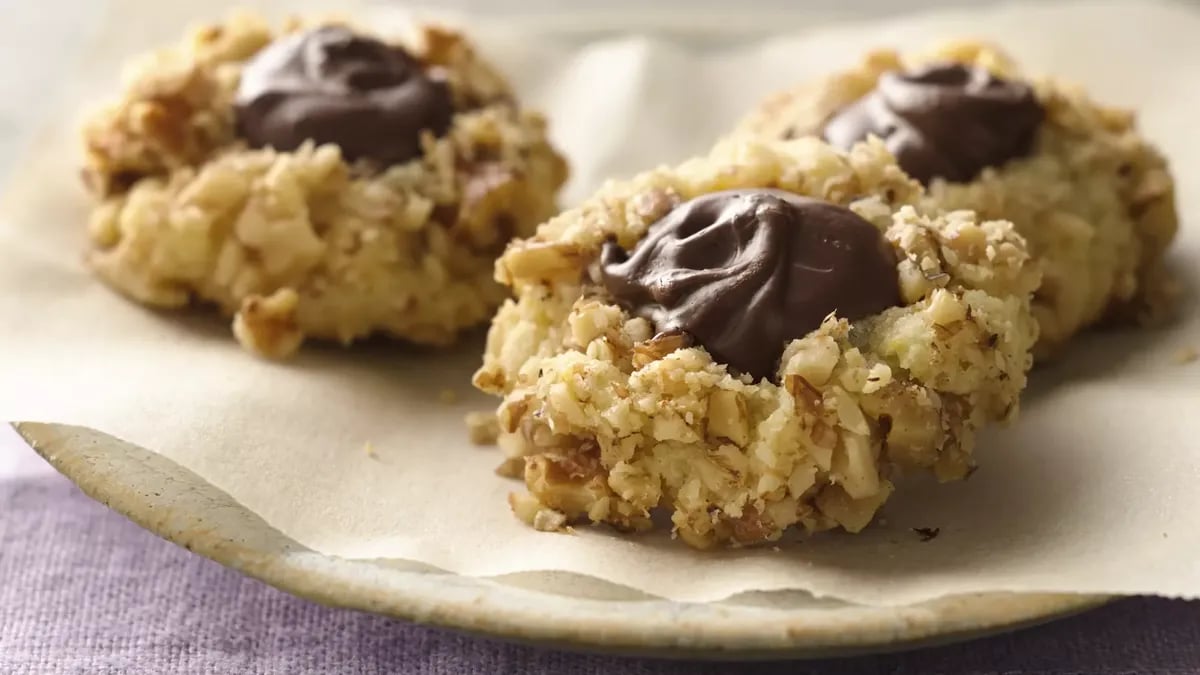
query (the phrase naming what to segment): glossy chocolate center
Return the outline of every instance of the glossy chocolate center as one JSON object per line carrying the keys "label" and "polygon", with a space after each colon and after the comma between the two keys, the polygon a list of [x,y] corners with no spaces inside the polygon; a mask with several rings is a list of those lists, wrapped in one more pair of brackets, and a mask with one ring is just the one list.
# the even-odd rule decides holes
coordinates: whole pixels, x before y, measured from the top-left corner
{"label": "glossy chocolate center", "polygon": [[253,146],[292,151],[306,141],[337,144],[347,160],[367,159],[384,167],[409,160],[421,154],[420,135],[424,129],[440,136],[448,130],[454,110],[449,88],[436,72],[428,72],[405,50],[352,32],[343,27],[327,26],[280,38],[258,53],[244,68],[234,102],[238,132]]}
{"label": "glossy chocolate center", "polygon": [[875,90],[837,113],[826,122],[822,134],[830,144],[846,149],[872,134],[882,138],[901,166],[909,175],[926,185],[936,176],[951,182],[966,182],[975,178],[984,168],[1000,166],[1011,159],[1027,156],[1031,151],[1045,112],[1028,84],[998,78],[984,69],[956,64],[941,64],[906,73],[886,73],[879,80]]}
{"label": "glossy chocolate center", "polygon": [[610,241],[601,255],[601,280],[620,306],[652,321],[658,331],[683,331],[694,337],[718,361],[757,378],[774,378],[785,344],[816,329],[830,312],[852,321],[900,304],[895,254],[876,227],[846,208],[779,190],[753,189],[717,192],[685,202],[649,228],[647,236],[629,253]]}

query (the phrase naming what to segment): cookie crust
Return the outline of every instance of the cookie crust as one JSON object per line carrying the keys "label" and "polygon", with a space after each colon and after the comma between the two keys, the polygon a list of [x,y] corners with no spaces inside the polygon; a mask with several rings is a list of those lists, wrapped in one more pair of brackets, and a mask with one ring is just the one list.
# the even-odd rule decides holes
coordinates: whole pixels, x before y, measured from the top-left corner
{"label": "cookie crust", "polygon": [[819,133],[830,115],[870,92],[883,73],[939,62],[955,62],[982,67],[1004,78],[1029,80],[1046,114],[1031,155],[986,170],[976,179],[962,184],[935,179],[928,187],[926,201],[932,208],[975,210],[983,219],[1002,218],[1013,221],[1045,277],[1033,300],[1033,311],[1041,326],[1041,337],[1034,351],[1039,358],[1050,356],[1075,334],[1089,326],[1111,320],[1156,323],[1168,316],[1176,291],[1161,261],[1178,228],[1173,181],[1163,156],[1139,134],[1133,112],[1099,104],[1078,87],[1048,78],[1028,78],[999,47],[963,40],[909,56],[889,49],[869,53],[856,67],[769,97],[745,118],[734,134],[778,139]]}
{"label": "cookie crust", "polygon": [[[497,413],[501,448],[521,462],[528,493],[511,497],[513,511],[533,526],[600,521],[624,530],[650,530],[654,509],[666,509],[677,535],[692,546],[749,545],[778,539],[787,528],[862,530],[893,490],[892,474],[903,469],[929,470],[947,481],[969,473],[975,432],[986,423],[1015,415],[1036,334],[1028,297],[1040,280],[1020,237],[1005,221],[978,221],[971,212],[929,213],[921,210],[921,187],[904,175],[878,140],[862,144],[846,155],[810,138],[784,142],[739,139],[722,143],[708,156],[610,184],[579,207],[548,221],[533,237],[513,243],[497,263],[497,277],[516,292],[494,318],[476,387],[504,398]],[[776,378],[759,380],[735,374],[681,334],[655,334],[648,320],[632,317],[613,302],[591,272],[605,240],[631,249],[653,223],[682,201],[722,189],[772,187],[844,205],[879,228],[895,251],[903,305],[852,323],[831,315],[820,328],[786,346]]]}
{"label": "cookie crust", "polygon": [[213,304],[232,318],[234,334],[246,348],[268,357],[287,357],[308,337],[346,343],[377,333],[424,344],[447,345],[464,329],[484,322],[507,295],[491,278],[493,262],[511,236],[525,236],[556,211],[556,192],[566,178],[566,164],[547,140],[545,119],[516,105],[508,85],[457,32],[424,25],[405,46],[420,62],[445,71],[457,109],[449,131],[440,138],[424,133],[421,157],[384,169],[344,161],[337,146],[306,144],[291,152],[249,148],[235,133],[232,101],[243,64],[277,36],[306,27],[294,21],[278,32],[256,17],[239,14],[222,23],[201,27],[181,44],[149,55],[130,70],[121,99],[93,114],[84,127],[85,183],[97,202],[89,220],[89,264],[102,280],[141,303],[173,309],[195,303]]}

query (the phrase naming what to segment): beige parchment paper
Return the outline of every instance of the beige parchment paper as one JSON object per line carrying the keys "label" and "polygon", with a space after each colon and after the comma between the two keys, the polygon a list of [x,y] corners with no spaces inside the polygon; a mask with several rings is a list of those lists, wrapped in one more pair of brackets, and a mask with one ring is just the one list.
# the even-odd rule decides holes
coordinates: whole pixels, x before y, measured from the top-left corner
{"label": "beige parchment paper", "polygon": [[[1093,335],[1079,341],[1061,362],[1038,370],[1017,424],[986,434],[978,454],[983,467],[966,483],[939,486],[919,479],[905,484],[885,510],[886,523],[857,536],[833,534],[782,547],[700,554],[662,535],[622,538],[601,529],[563,535],[534,532],[510,516],[504,496],[521,486],[492,474],[500,453],[468,444],[462,414],[493,405],[467,384],[481,345],[478,337],[445,354],[380,343],[348,349],[308,347],[291,363],[270,363],[247,356],[230,337],[226,322],[208,313],[160,314],[129,303],[89,277],[81,262],[86,202],[77,181],[74,124],[82,105],[114,89],[121,60],[153,44],[174,39],[190,21],[219,15],[218,2],[146,2],[116,2],[74,80],[60,84],[62,108],[11,181],[0,209],[0,418],[85,424],[157,451],[196,472],[302,544],[338,557],[404,557],[470,576],[556,569],[582,573],[675,600],[708,601],[744,591],[797,588],[862,603],[903,604],[955,593],[1007,590],[1200,596],[1200,363],[1180,364],[1183,349],[1200,346],[1200,314],[1190,299],[1181,321],[1166,331]],[[1192,289],[1200,266],[1200,15],[1177,5],[1130,1],[1121,3],[1027,6],[921,16],[822,29],[791,22],[800,32],[747,40],[699,40],[681,33],[637,34],[647,26],[633,17],[612,17],[630,31],[583,39],[528,25],[477,27],[486,51],[507,70],[527,101],[546,110],[575,171],[564,202],[576,201],[603,180],[701,152],[762,94],[853,61],[862,50],[875,45],[919,46],[936,39],[965,35],[999,39],[1031,69],[1052,71],[1087,85],[1099,99],[1140,107],[1144,130],[1166,150],[1178,175],[1185,228],[1173,258]],[[372,7],[368,19],[375,26],[400,25],[398,10]],[[940,527],[940,537],[921,543],[914,527]],[[762,26],[784,30],[789,20],[763,17]],[[441,401],[444,388],[457,392],[456,404]]]}

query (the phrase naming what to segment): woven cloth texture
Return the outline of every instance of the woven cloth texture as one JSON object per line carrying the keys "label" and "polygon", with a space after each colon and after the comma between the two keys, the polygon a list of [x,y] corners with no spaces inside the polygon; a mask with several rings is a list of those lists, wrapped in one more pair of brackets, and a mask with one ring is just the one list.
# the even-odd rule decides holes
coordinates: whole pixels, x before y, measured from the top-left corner
{"label": "woven cloth texture", "polygon": [[1131,599],[1055,623],[969,643],[897,654],[824,661],[760,663],[705,663],[573,654],[471,637],[356,612],[328,608],[295,598],[163,541],[89,499],[59,475],[42,475],[0,480],[0,673],[338,673],[582,675],[866,674],[1007,673],[1067,674],[1200,673],[1200,603],[1153,599]]}

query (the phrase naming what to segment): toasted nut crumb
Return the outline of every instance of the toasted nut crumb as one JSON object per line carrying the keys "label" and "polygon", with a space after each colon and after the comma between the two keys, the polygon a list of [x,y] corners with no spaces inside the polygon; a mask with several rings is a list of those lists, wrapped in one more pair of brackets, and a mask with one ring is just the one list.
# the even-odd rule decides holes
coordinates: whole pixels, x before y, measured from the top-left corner
{"label": "toasted nut crumb", "polygon": [[691,347],[694,343],[692,337],[686,333],[679,331],[670,331],[657,334],[649,340],[635,345],[632,361],[635,368],[640,368],[654,361],[658,360],[679,349]]}
{"label": "toasted nut crumb", "polygon": [[967,307],[963,304],[950,292],[940,289],[933,292],[927,312],[935,325],[945,326],[963,320],[967,317]]}
{"label": "toasted nut crumb", "polygon": [[566,517],[562,512],[546,508],[537,511],[533,518],[532,525],[536,530],[541,531],[559,532],[565,530],[567,521]]}
{"label": "toasted nut crumb", "polygon": [[886,363],[877,363],[868,370],[867,377],[862,389],[862,393],[867,394],[872,394],[884,388],[891,383],[893,376],[891,369]]}
{"label": "toasted nut crumb", "polygon": [[871,432],[866,417],[853,396],[840,387],[833,388],[835,408],[840,426],[859,436],[869,436]]}
{"label": "toasted nut crumb", "polygon": [[523,477],[525,472],[525,462],[524,458],[518,457],[507,457],[495,469],[496,475],[506,478],[519,479]]}
{"label": "toasted nut crumb", "polygon": [[470,442],[476,445],[494,445],[499,435],[499,424],[495,413],[490,411],[472,411],[465,415],[464,421],[468,429],[468,434]]}
{"label": "toasted nut crumb", "polygon": [[533,524],[535,516],[542,507],[541,503],[533,495],[526,493],[509,493],[508,500],[511,510],[517,518],[529,525]]}
{"label": "toasted nut crumb", "polygon": [[693,548],[700,550],[707,550],[715,547],[718,542],[715,534],[711,531],[701,532],[687,528],[677,528],[672,534],[681,539],[687,544]]}
{"label": "toasted nut crumb", "polygon": [[299,298],[295,290],[290,288],[282,288],[265,298],[253,295],[243,300],[233,322],[233,332],[240,343],[249,350],[267,358],[280,359],[291,355],[298,349],[305,336],[295,323],[295,312]]}
{"label": "toasted nut crumb", "polygon": [[786,390],[794,397],[797,412],[816,410],[821,405],[822,393],[804,377],[796,374],[785,375],[784,381]]}
{"label": "toasted nut crumb", "polygon": [[783,356],[786,376],[797,375],[816,387],[824,386],[829,380],[839,360],[840,350],[835,340],[827,334],[808,340],[796,342]]}
{"label": "toasted nut crumb", "polygon": [[739,446],[744,447],[749,441],[748,417],[746,409],[746,404],[741,395],[734,391],[722,389],[713,393],[709,398],[708,409],[709,421],[708,430],[710,435],[727,439]]}
{"label": "toasted nut crumb", "polygon": [[1177,364],[1184,365],[1196,361],[1200,356],[1200,350],[1194,347],[1184,347],[1178,350],[1175,355],[1175,360]]}
{"label": "toasted nut crumb", "polygon": [[877,493],[880,487],[878,473],[868,437],[846,432],[842,437],[842,444],[835,450],[832,460],[832,471],[840,480],[841,487],[854,500],[865,499]]}
{"label": "toasted nut crumb", "polygon": [[497,419],[500,429],[507,433],[512,433],[516,432],[521,421],[528,412],[530,401],[530,397],[526,397],[514,400],[507,400],[502,404],[497,413]]}
{"label": "toasted nut crumb", "polygon": [[528,241],[510,248],[501,260],[497,269],[500,282],[510,283],[515,280],[548,281],[563,280],[578,276],[582,265],[582,256],[577,247],[569,244],[558,244]]}
{"label": "toasted nut crumb", "polygon": [[536,497],[527,493],[510,493],[508,499],[510,507],[516,517],[539,531],[558,532],[569,531],[566,515],[541,503]]}

